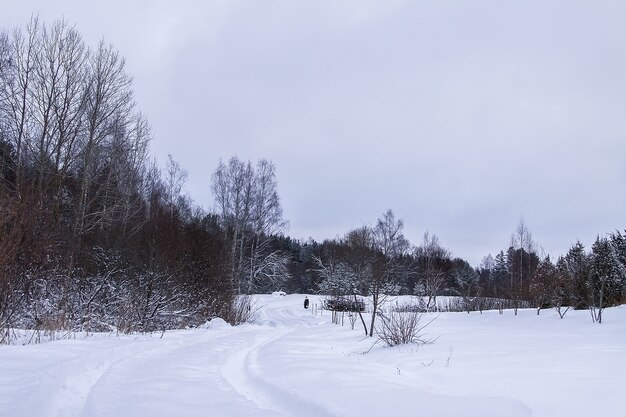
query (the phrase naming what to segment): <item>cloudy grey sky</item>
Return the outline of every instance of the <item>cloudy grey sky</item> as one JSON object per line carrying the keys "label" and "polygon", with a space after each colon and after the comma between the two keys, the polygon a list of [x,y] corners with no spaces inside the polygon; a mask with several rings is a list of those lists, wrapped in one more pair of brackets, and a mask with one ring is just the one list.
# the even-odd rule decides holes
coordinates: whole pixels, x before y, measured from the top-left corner
{"label": "cloudy grey sky", "polygon": [[74,24],[92,46],[102,37],[122,51],[134,81],[137,103],[153,125],[153,151],[162,162],[169,152],[189,171],[188,193],[200,204],[211,208],[210,177],[218,162],[235,154],[246,159],[268,158],[276,163],[283,206],[292,237],[322,239],[374,221],[389,207],[405,222],[405,234],[416,244],[427,229],[458,255],[476,265],[484,255],[504,249],[521,216],[540,245],[553,256],[563,252],[578,238],[588,246],[596,236],[626,226],[626,1],[404,1],[400,0],[288,1],[109,1],[105,2],[1,0],[0,26],[23,26],[34,12],[46,21],[62,17]]}

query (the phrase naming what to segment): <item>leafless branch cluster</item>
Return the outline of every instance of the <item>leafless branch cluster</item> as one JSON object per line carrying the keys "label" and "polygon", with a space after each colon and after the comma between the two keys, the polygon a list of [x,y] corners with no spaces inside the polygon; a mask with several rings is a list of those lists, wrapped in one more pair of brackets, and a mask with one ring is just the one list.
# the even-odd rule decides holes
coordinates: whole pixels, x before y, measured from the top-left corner
{"label": "leafless branch cluster", "polygon": [[376,328],[376,335],[388,346],[395,346],[403,344],[415,344],[420,345],[433,343],[434,339],[423,332],[437,317],[431,318],[426,317],[423,313],[416,311],[399,312],[397,311],[391,311],[385,314],[380,313],[380,319]]}

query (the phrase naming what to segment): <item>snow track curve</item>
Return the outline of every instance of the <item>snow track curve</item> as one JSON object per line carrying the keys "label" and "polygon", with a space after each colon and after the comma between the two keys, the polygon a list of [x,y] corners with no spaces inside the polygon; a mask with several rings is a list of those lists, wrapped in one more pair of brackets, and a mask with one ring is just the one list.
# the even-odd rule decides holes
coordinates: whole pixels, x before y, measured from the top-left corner
{"label": "snow track curve", "polygon": [[292,331],[285,329],[277,329],[260,335],[253,344],[237,351],[229,357],[221,369],[221,373],[231,386],[246,399],[253,402],[261,409],[275,411],[284,416],[290,416],[297,415],[305,417],[335,417],[330,412],[320,405],[304,399],[292,392],[280,388],[259,374],[259,352],[263,347],[280,339]]}

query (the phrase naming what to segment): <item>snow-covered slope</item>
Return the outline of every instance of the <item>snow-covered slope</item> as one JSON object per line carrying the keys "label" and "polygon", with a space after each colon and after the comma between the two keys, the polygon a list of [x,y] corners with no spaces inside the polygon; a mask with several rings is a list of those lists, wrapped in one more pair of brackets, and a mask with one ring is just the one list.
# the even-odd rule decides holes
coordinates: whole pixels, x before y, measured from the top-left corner
{"label": "snow-covered slope", "polygon": [[232,328],[217,319],[205,328],[148,335],[125,336],[97,335],[78,340],[65,340],[29,346],[0,346],[0,416],[22,417],[69,416],[168,416],[382,416],[538,416],[619,415],[626,410],[626,307],[607,309],[602,325],[592,324],[586,311],[570,311],[563,321],[550,310],[538,316],[532,310],[521,310],[516,318],[511,311],[476,313],[441,313],[427,331],[438,340],[432,345],[386,348],[373,344],[375,340],[363,337],[359,322],[352,331],[346,319],[343,327],[331,324],[329,312],[313,314],[320,300],[311,295],[311,310],[302,309],[303,295],[277,296],[256,296],[257,323]]}

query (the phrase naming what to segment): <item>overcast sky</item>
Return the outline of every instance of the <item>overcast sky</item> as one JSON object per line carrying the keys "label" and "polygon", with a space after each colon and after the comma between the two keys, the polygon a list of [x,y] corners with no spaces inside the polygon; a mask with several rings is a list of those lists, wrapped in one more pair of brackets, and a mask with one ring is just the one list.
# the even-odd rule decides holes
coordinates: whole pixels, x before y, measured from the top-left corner
{"label": "overcast sky", "polygon": [[330,239],[360,225],[372,223],[389,207],[405,222],[405,235],[416,244],[427,229],[455,254],[477,264],[484,255],[505,249],[521,216],[539,245],[552,256],[565,252],[578,238],[589,247],[596,235],[626,228],[626,1],[375,1],[364,0],[310,1],[54,1],[1,0],[0,25],[5,28],[24,26],[33,12],[47,22],[62,17],[75,25],[90,46],[103,38],[121,51],[133,78],[138,107],[147,115],[154,132],[153,151],[162,162],[170,152],[189,172],[188,192],[198,204],[211,209],[210,178],[220,158],[269,159],[276,163],[284,215],[290,223],[289,235],[298,238]]}

